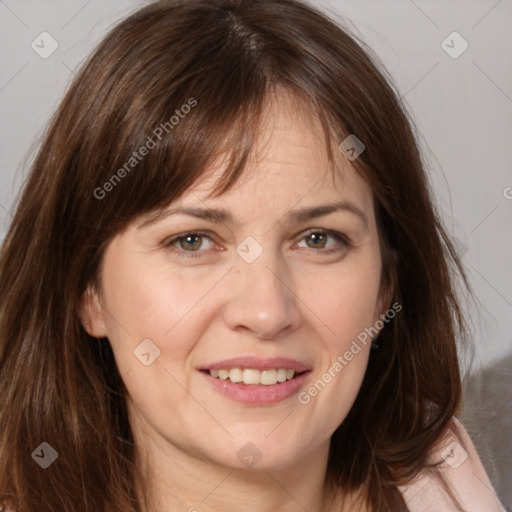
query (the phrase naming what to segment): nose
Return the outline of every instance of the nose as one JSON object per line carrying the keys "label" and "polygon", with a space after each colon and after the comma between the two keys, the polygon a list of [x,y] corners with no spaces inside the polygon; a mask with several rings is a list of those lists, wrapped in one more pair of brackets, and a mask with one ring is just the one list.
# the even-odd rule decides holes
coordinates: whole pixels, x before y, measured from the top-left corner
{"label": "nose", "polygon": [[301,314],[297,306],[300,301],[293,289],[293,279],[285,264],[277,257],[271,257],[270,251],[266,251],[254,262],[248,263],[241,258],[237,257],[229,279],[227,283],[228,293],[223,315],[226,325],[232,330],[249,333],[254,337],[266,340],[277,339],[284,331],[289,332],[298,328],[301,322]]}

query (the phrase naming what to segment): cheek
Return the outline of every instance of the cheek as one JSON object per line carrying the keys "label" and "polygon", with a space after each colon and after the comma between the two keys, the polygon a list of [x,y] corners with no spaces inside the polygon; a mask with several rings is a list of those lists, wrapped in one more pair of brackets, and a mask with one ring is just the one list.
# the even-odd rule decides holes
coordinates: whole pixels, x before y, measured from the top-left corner
{"label": "cheek", "polygon": [[378,301],[380,274],[380,265],[369,260],[368,264],[362,264],[340,267],[338,271],[331,272],[316,280],[316,286],[308,286],[305,293],[310,299],[306,302],[330,334],[327,339],[327,343],[337,354],[343,353],[346,349],[357,336],[375,323],[378,317]]}
{"label": "cheek", "polygon": [[[105,291],[105,308],[110,313],[105,315],[109,336],[109,341],[115,356],[117,366],[132,400],[144,415],[150,417],[168,406],[171,400],[173,408],[180,407],[187,411],[187,392],[189,375],[187,365],[188,355],[193,349],[207,320],[201,300],[212,286],[211,278],[194,279],[185,272],[170,272],[169,268],[158,264],[149,266],[137,262],[118,259],[115,265],[105,265],[104,287]],[[149,352],[149,364],[145,366],[144,355]]]}
{"label": "cheek", "polygon": [[149,338],[160,350],[160,362],[168,362],[174,366],[180,362],[183,367],[183,359],[192,348],[195,341],[208,318],[203,308],[202,300],[222,277],[223,272],[202,271],[197,269],[172,269],[169,265],[159,262],[149,265],[143,261],[138,261],[128,258],[118,258],[114,260],[106,260],[104,269],[104,300],[106,312],[104,316],[109,334],[109,338],[119,364],[125,367],[133,365],[133,352],[142,341]]}
{"label": "cheek", "polygon": [[346,417],[356,398],[366,371],[371,345],[371,338],[369,328],[373,326],[378,318],[377,308],[380,276],[380,259],[368,258],[365,262],[362,257],[351,265],[345,265],[329,275],[316,275],[316,286],[309,286],[307,292],[309,297],[315,297],[314,301],[310,299],[311,307],[317,317],[319,331],[326,333],[322,338],[324,355],[322,365],[311,384],[300,398],[303,404],[312,403],[325,427],[333,431]]}

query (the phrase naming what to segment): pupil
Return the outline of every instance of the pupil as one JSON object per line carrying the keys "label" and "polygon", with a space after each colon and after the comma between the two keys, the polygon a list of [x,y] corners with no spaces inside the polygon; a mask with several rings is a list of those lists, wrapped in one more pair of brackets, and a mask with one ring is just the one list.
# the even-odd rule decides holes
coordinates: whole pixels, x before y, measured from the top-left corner
{"label": "pupil", "polygon": [[199,248],[201,244],[196,242],[200,241],[200,237],[196,235],[190,235],[185,238],[187,248],[192,249],[197,249]]}
{"label": "pupil", "polygon": [[325,237],[325,235],[324,234],[314,233],[309,236],[311,236],[311,240],[313,243],[314,244],[320,244],[324,241]]}

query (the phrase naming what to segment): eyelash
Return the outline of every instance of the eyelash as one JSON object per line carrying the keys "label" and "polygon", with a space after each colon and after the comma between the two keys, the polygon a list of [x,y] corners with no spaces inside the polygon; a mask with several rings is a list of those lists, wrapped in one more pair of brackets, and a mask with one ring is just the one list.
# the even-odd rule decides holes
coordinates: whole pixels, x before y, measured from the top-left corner
{"label": "eyelash", "polygon": [[[319,251],[328,255],[338,253],[352,246],[350,239],[344,234],[332,230],[312,229],[306,232],[299,241],[301,241],[311,235],[316,234],[322,234],[330,236],[342,244],[332,249],[311,249],[314,251]],[[179,235],[166,242],[165,241],[165,246],[170,248],[175,243],[182,239],[184,239],[189,236],[199,236],[208,238],[213,241],[208,232],[202,231],[191,231]],[[189,258],[196,258],[201,256],[200,253],[205,251],[186,251],[182,249],[174,248],[172,251],[180,257]]]}

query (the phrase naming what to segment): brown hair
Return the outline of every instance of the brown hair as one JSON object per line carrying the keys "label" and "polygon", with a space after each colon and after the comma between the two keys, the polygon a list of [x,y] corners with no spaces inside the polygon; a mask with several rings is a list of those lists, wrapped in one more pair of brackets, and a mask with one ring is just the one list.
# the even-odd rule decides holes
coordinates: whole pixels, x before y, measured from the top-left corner
{"label": "brown hair", "polygon": [[[453,285],[456,270],[468,286],[459,260],[435,210],[411,122],[395,90],[368,48],[342,27],[308,5],[295,0],[163,0],[144,7],[114,27],[78,73],[51,122],[31,170],[0,255],[0,502],[10,501],[17,511],[141,511],[142,478],[124,400],[124,387],[107,340],[91,338],[81,326],[77,312],[84,290],[98,279],[103,250],[111,239],[135,217],[164,208],[199,179],[216,156],[226,153],[232,157],[215,193],[227,191],[243,171],[267,97],[279,87],[308,103],[320,119],[333,169],[341,153],[336,146],[351,133],[364,142],[366,149],[352,164],[373,190],[383,259],[382,286],[391,287],[403,311],[382,329],[379,340],[380,349],[372,353],[361,390],[351,412],[332,436],[327,479],[333,486],[364,491],[362,495],[374,511],[395,511],[406,507],[397,488],[428,465],[428,453],[447,428],[460,403],[461,386],[455,338],[467,332]],[[58,460],[43,472],[30,455],[44,440],[58,451]]]}

